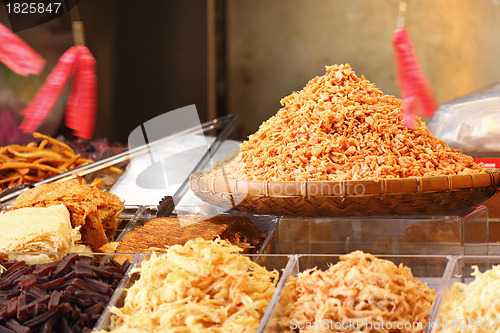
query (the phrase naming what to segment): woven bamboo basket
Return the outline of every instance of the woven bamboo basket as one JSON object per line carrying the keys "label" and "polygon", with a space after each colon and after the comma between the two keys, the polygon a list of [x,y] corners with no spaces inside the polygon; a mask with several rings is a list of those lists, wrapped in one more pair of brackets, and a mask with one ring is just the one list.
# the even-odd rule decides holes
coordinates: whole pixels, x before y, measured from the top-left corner
{"label": "woven bamboo basket", "polygon": [[196,196],[206,202],[222,208],[239,210],[262,214],[285,216],[377,216],[400,215],[438,215],[457,214],[467,212],[493,195],[500,185],[500,170],[492,170],[481,174],[406,178],[402,179],[390,179],[347,181],[264,182],[230,180],[207,173],[195,173],[190,176],[190,186]]}

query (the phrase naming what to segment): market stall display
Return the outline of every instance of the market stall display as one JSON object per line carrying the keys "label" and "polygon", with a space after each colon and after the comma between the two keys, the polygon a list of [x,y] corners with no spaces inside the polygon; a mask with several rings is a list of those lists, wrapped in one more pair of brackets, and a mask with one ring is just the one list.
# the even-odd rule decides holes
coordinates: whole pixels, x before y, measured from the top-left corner
{"label": "market stall display", "polygon": [[[73,17],[75,45],[65,52],[29,105],[23,111],[24,120],[19,128],[28,134],[38,129],[64,94],[65,86],[71,83],[64,124],[80,139],[78,146],[35,132],[32,144],[0,147],[0,190],[8,190],[0,194],[0,332],[132,332],[194,331],[201,332],[414,332],[451,331],[442,324],[454,324],[454,320],[473,319],[475,326],[495,317],[499,269],[490,253],[488,211],[481,204],[495,193],[500,185],[500,171],[490,169],[432,135],[418,116],[430,117],[437,108],[430,85],[420,67],[410,35],[401,21],[392,38],[401,99],[385,94],[363,76],[358,76],[349,64],[328,66],[324,75],[311,79],[304,88],[280,100],[282,107],[242,143],[228,139],[236,123],[235,113],[201,124],[195,105],[170,112],[177,117],[156,117],[140,124],[129,134],[129,148],[90,156],[77,149],[91,144],[96,115],[96,62],[83,39],[82,21]],[[0,60],[21,75],[39,73],[44,61],[11,35],[9,46],[24,47],[24,57],[12,58],[13,51],[0,45]],[[407,1],[400,1],[400,21]],[[0,24],[0,39],[8,35]],[[478,259],[467,256],[473,253],[486,256]],[[240,150],[227,157],[238,145]]]}

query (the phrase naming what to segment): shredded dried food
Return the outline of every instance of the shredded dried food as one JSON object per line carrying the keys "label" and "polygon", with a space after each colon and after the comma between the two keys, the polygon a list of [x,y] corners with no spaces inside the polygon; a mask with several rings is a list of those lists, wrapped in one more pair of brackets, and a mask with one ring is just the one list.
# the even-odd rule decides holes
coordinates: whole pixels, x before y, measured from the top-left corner
{"label": "shredded dried food", "polygon": [[261,125],[258,131],[241,144],[239,155],[225,165],[224,172],[229,179],[268,181],[341,180],[352,180],[466,174],[483,173],[484,168],[473,161],[472,157],[462,154],[446,145],[443,141],[432,136],[423,122],[418,118],[414,129],[406,129],[402,117],[402,101],[394,96],[386,95],[362,76],[358,78],[348,64],[329,66],[324,76],[313,78],[301,91],[295,92],[281,100],[282,108],[272,117]]}
{"label": "shredded dried food", "polygon": [[445,332],[449,333],[456,332],[466,333],[473,332],[500,332],[499,312],[500,300],[500,266],[495,266],[481,274],[477,266],[473,266],[474,272],[471,274],[476,278],[469,285],[459,282],[453,283],[451,287],[446,293],[440,308],[437,321],[440,325],[439,332]]}
{"label": "shredded dried food", "polygon": [[314,269],[304,271],[287,283],[286,289],[291,295],[291,301],[285,309],[285,315],[280,322],[285,331],[291,332],[301,328],[305,332],[349,332],[353,331],[360,332],[389,332],[401,327],[398,332],[418,333],[424,331],[437,293],[413,276],[410,269],[401,264],[397,266],[391,261],[380,259],[360,251],[356,251],[341,257],[339,262],[325,271]]}
{"label": "shredded dried food", "polygon": [[223,240],[210,241],[198,239],[189,241],[184,245],[175,245],[170,247],[167,253],[159,255],[154,254],[148,259],[143,261],[136,271],[140,273],[140,277],[128,290],[123,307],[110,309],[113,315],[111,319],[111,332],[130,332],[134,331],[151,332],[255,332],[273,294],[279,274],[275,271],[270,272],[241,254],[241,249]]}

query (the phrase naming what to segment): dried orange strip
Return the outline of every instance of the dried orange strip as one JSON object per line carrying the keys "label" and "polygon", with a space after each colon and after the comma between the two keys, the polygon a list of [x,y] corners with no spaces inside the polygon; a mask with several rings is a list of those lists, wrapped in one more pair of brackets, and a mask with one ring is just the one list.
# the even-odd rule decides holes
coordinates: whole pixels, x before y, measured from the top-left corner
{"label": "dried orange strip", "polygon": [[47,165],[41,164],[30,163],[20,162],[10,162],[8,163],[4,163],[0,164],[0,170],[11,169],[19,169],[23,168],[38,169],[40,170],[53,172],[55,174],[59,174],[63,173],[63,171],[59,169]]}
{"label": "dried orange strip", "polygon": [[46,135],[36,132],[34,132],[33,135],[34,138],[38,138],[46,140],[50,143],[55,146],[57,146],[63,149],[71,152],[74,153],[74,150],[68,145],[61,141]]}

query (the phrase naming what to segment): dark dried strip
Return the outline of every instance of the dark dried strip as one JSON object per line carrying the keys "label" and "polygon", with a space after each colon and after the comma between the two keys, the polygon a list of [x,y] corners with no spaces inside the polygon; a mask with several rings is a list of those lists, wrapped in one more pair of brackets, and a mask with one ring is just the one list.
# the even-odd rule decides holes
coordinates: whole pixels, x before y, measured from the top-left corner
{"label": "dark dried strip", "polygon": [[92,257],[69,254],[59,262],[35,265],[28,265],[24,262],[6,261],[0,258],[0,265],[7,269],[0,277],[0,333],[5,332],[90,332],[107,304],[116,287],[123,277],[129,266],[128,261],[122,265],[113,260],[100,261]]}
{"label": "dark dried strip", "polygon": [[9,319],[11,320],[7,321],[6,326],[14,331],[14,332],[18,333],[31,333],[31,329],[28,327],[21,324],[17,321],[14,319]]}

